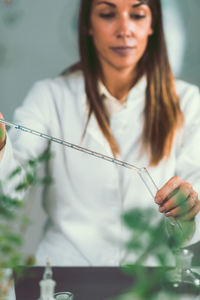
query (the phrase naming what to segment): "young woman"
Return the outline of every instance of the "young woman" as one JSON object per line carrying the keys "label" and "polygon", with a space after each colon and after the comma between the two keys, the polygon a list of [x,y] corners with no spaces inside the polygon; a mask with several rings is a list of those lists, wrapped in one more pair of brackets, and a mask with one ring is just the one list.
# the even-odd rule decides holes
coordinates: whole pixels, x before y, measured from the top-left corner
{"label": "young woman", "polygon": [[[181,81],[175,81],[168,60],[163,30],[160,0],[148,0],[144,1],[134,0],[82,0],[80,10],[79,32],[80,62],[56,78],[43,80],[35,84],[22,105],[15,113],[15,122],[101,153],[120,158],[139,167],[147,166],[159,189],[155,197],[155,203],[138,176],[125,169],[56,144],[51,142],[50,149],[55,155],[45,170],[54,177],[54,183],[44,193],[44,205],[48,218],[43,237],[37,252],[38,264],[44,264],[48,255],[54,265],[119,265],[124,254],[118,241],[124,238],[125,233],[120,216],[126,209],[137,207],[143,208],[150,207],[159,208],[158,216],[174,217],[181,222],[186,222],[191,230],[188,239],[192,243],[197,242],[199,235],[198,223],[200,206],[198,195],[200,188],[200,159],[199,155],[200,137],[199,123],[200,105],[200,97],[197,87]],[[0,177],[2,181],[10,171],[30,157],[35,157],[48,147],[48,143],[40,138],[11,130],[7,136],[3,124],[0,145],[1,152]],[[177,201],[182,194],[182,202]]]}

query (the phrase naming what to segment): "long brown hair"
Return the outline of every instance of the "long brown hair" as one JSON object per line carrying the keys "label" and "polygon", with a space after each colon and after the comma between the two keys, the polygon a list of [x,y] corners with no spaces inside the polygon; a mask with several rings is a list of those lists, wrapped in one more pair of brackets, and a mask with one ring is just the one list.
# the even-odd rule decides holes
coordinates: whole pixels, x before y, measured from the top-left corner
{"label": "long brown hair", "polygon": [[[160,0],[146,0],[145,3],[150,7],[152,15],[152,23],[153,33],[149,38],[147,47],[145,52],[138,64],[138,76],[136,82],[142,75],[146,74],[147,78],[146,99],[144,113],[144,119],[142,141],[142,148],[149,156],[150,165],[157,165],[162,158],[169,156],[171,149],[175,132],[178,127],[182,125],[183,121],[183,115],[180,108],[179,98],[176,93],[174,79],[168,58],[162,20],[162,14]],[[82,69],[84,75],[86,92],[89,106],[89,111],[88,122],[92,112],[94,113],[101,130],[108,142],[114,155],[120,152],[119,147],[111,131],[108,117],[99,94],[97,85],[100,67],[91,36],[88,34],[90,25],[90,16],[92,0],[81,0],[79,20],[79,40],[80,62],[74,69],[78,66]]]}

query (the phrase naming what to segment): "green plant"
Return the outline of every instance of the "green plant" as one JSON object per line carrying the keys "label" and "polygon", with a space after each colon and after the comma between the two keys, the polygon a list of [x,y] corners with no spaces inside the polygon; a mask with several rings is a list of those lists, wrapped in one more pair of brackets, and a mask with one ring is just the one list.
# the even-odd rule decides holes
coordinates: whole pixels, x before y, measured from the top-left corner
{"label": "green plant", "polygon": [[7,182],[12,181],[17,176],[21,176],[23,180],[19,181],[14,189],[16,195],[21,195],[27,193],[31,186],[40,185],[47,185],[52,183],[52,178],[48,176],[42,177],[39,176],[37,171],[41,164],[46,163],[53,155],[47,150],[34,159],[28,160],[22,167],[18,167],[10,173],[4,182],[0,182],[0,300],[3,300],[9,289],[12,281],[12,271],[9,275],[5,274],[5,269],[16,269],[18,265],[25,264],[29,264],[30,265],[34,263],[34,259],[29,257],[25,257],[21,252],[23,244],[23,237],[29,223],[27,215],[25,202],[21,199],[17,197],[15,198],[3,192],[3,185]]}
{"label": "green plant", "polygon": [[[180,299],[172,290],[162,289],[167,281],[166,270],[169,269],[169,261],[171,261],[173,251],[184,246],[184,243],[190,234],[191,228],[187,222],[182,222],[182,231],[174,230],[166,218],[162,218],[159,222],[154,222],[157,218],[157,212],[152,209],[135,209],[127,211],[123,216],[123,222],[130,232],[130,237],[125,246],[128,254],[134,253],[137,257],[135,264],[122,266],[121,270],[133,278],[134,285],[123,295],[114,300],[161,300],[169,300]],[[151,269],[143,267],[148,257],[151,257],[160,267]]]}

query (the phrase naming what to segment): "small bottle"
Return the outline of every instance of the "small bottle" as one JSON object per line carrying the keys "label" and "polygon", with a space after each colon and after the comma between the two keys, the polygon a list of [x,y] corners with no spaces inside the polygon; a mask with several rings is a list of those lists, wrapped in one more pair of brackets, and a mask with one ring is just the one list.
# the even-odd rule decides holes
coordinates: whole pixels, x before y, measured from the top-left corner
{"label": "small bottle", "polygon": [[39,283],[40,287],[40,296],[39,300],[55,300],[54,295],[56,283],[52,278],[53,273],[50,264],[49,260],[47,260],[47,264],[44,271],[43,278]]}

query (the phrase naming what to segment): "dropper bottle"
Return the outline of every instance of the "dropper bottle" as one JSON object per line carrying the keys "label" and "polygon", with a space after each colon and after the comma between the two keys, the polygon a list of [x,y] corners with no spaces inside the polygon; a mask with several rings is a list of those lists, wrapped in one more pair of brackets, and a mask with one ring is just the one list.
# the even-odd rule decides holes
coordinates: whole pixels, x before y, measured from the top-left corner
{"label": "dropper bottle", "polygon": [[39,282],[40,288],[40,298],[37,300],[55,300],[54,295],[56,283],[52,278],[53,274],[52,269],[50,265],[50,261],[48,259],[47,262],[43,275],[43,279]]}

